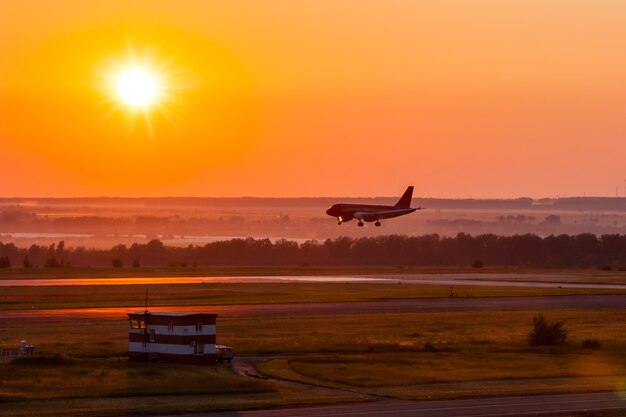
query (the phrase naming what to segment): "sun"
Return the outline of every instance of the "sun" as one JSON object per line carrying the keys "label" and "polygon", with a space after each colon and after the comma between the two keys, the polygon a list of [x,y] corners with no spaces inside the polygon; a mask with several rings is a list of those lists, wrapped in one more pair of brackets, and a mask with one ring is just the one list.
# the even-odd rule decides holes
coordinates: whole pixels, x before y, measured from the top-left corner
{"label": "sun", "polygon": [[145,107],[155,103],[159,96],[161,85],[157,76],[148,70],[139,68],[133,68],[122,71],[119,75],[116,84],[116,91],[120,99],[127,104],[134,107]]}
{"label": "sun", "polygon": [[166,119],[170,124],[175,125],[176,113],[175,108],[181,101],[181,91],[186,87],[182,69],[174,67],[174,57],[163,56],[155,47],[139,47],[129,44],[126,50],[116,54],[109,52],[98,66],[98,80],[97,87],[104,98],[99,104],[103,104],[106,108],[102,119],[111,119],[121,122],[121,126],[129,132],[142,125],[146,126],[151,135],[154,134],[155,122],[160,119]]}

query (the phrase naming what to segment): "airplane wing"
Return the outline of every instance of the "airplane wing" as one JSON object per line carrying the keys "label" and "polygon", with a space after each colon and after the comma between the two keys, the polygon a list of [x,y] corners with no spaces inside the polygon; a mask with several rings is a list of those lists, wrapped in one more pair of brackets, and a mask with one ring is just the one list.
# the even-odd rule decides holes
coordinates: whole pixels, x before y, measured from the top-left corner
{"label": "airplane wing", "polygon": [[373,218],[376,219],[383,219],[396,217],[411,213],[412,212],[416,210],[417,209],[402,209],[400,210],[393,210],[380,212],[376,213],[372,213]]}
{"label": "airplane wing", "polygon": [[417,210],[421,210],[421,207],[417,208],[413,208],[401,209],[382,211],[372,213],[364,212],[358,212],[354,214],[354,218],[364,220],[370,222],[382,219],[391,218],[400,216],[411,213]]}

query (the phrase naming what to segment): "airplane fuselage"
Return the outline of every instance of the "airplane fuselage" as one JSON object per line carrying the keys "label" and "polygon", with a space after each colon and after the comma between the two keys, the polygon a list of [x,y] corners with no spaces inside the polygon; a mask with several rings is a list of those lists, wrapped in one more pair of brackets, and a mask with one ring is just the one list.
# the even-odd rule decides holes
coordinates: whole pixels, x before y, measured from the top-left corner
{"label": "airplane fuselage", "polygon": [[368,222],[375,222],[375,226],[381,226],[380,220],[405,215],[413,212],[422,208],[410,208],[413,186],[409,186],[396,205],[356,204],[358,203],[341,203],[331,206],[326,212],[329,216],[336,217],[339,224],[354,219],[358,219],[358,226],[363,226],[363,221]]}
{"label": "airplane fuselage", "polygon": [[387,205],[353,204],[343,203],[334,205],[325,212],[329,215],[335,217],[341,222],[349,221],[355,218],[361,220],[368,222],[372,222],[387,218],[396,217],[414,212],[418,208],[399,208],[395,206]]}

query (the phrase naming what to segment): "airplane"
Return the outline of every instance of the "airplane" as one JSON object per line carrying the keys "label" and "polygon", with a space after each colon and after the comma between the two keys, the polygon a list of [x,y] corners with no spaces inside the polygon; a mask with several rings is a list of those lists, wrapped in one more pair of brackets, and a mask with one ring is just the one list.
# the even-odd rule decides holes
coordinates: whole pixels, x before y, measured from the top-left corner
{"label": "airplane", "polygon": [[329,216],[336,217],[339,225],[356,218],[359,222],[357,226],[361,227],[364,225],[363,221],[370,222],[375,222],[375,226],[381,226],[380,220],[383,219],[396,217],[404,215],[423,209],[422,207],[412,208],[410,206],[414,186],[409,186],[400,199],[394,206],[384,205],[362,204],[354,204],[346,203],[336,204],[329,208],[326,212]]}

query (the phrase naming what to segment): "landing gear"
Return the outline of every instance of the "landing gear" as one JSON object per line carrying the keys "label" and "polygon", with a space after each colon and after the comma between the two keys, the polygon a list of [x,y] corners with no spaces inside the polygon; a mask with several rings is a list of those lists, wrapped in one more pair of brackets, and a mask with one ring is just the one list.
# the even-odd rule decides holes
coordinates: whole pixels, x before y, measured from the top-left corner
{"label": "landing gear", "polygon": [[380,221],[376,221],[375,224],[376,227],[381,226],[381,225]]}
{"label": "landing gear", "polygon": [[340,221],[338,221],[338,225],[341,225],[343,223]]}
{"label": "landing gear", "polygon": [[341,225],[343,221],[342,217],[340,215],[338,218],[337,216],[338,225]]}
{"label": "landing gear", "polygon": [[358,225],[359,227],[363,227],[364,225],[362,221],[359,221]]}

